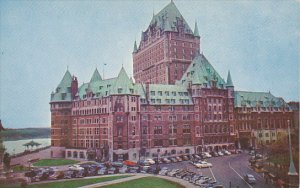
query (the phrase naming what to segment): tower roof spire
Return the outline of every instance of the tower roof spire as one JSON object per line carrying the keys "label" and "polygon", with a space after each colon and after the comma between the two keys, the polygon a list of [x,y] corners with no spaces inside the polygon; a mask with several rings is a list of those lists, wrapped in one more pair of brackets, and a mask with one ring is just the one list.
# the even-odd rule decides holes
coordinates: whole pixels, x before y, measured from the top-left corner
{"label": "tower roof spire", "polygon": [[137,52],[137,48],[136,39],[134,43],[134,48],[133,53],[136,53]]}
{"label": "tower roof spire", "polygon": [[195,21],[194,35],[196,37],[200,37],[197,24],[197,21]]}
{"label": "tower roof spire", "polygon": [[234,87],[231,77],[230,71],[228,71],[227,81],[226,85],[228,86],[226,87]]}

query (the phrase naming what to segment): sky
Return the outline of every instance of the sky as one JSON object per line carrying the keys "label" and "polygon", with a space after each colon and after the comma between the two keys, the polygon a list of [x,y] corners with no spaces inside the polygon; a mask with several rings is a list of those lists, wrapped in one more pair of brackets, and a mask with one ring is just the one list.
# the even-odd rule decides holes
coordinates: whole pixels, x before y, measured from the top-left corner
{"label": "sky", "polygon": [[[134,41],[140,42],[141,32],[146,30],[151,20],[153,13],[157,13],[171,1],[169,0],[149,0],[145,1],[127,0],[72,1],[68,0],[56,1],[11,1],[1,0],[0,6],[0,118],[4,126],[10,128],[33,127],[50,127],[50,94],[57,86],[68,68],[70,72],[78,77],[79,83],[88,82],[96,67],[103,75],[103,68],[105,63],[104,78],[116,77],[123,65],[129,76],[132,76],[132,53]],[[299,1],[227,1],[223,0],[211,1],[174,0],[177,7],[189,25],[193,29],[197,20],[201,42],[201,51],[225,80],[229,69],[236,90],[270,92],[277,97],[282,97],[287,101],[299,101],[299,73],[300,5]]]}

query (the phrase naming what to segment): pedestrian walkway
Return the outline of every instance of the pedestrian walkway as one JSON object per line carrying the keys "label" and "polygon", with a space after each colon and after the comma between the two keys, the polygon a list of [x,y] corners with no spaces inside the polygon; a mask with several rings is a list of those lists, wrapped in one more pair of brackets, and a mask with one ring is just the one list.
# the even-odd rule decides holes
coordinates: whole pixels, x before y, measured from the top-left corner
{"label": "pedestrian walkway", "polygon": [[[173,177],[165,176],[156,175],[148,174],[134,174],[135,176],[130,177],[126,178],[119,179],[111,181],[103,182],[90,185],[79,187],[82,188],[95,188],[109,185],[121,183],[128,181],[129,181],[145,177],[156,177],[168,180],[174,182],[175,182],[185,187],[191,188],[195,188],[198,187],[192,184],[187,181]],[[132,174],[128,174],[131,175],[133,175]]]}

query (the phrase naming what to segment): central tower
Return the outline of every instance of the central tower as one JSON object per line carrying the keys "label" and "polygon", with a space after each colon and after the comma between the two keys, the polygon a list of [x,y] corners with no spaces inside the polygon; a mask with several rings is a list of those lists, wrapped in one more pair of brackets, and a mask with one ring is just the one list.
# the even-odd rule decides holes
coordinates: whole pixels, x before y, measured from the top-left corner
{"label": "central tower", "polygon": [[195,22],[195,27],[193,32],[177,8],[172,0],[166,7],[161,10],[158,14],[154,15],[148,27],[141,35],[141,40],[138,47],[135,40],[133,54],[133,72],[136,83],[143,83],[168,84],[174,84],[176,80],[180,80],[183,74],[186,70],[198,51],[200,50],[200,37],[197,25]]}

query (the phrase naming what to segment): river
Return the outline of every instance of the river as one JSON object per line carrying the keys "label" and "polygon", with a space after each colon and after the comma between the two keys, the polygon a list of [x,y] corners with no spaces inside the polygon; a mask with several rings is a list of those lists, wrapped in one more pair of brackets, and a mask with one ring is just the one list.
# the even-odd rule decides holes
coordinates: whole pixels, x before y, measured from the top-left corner
{"label": "river", "polygon": [[[44,146],[49,146],[51,143],[51,138],[42,138],[38,139],[28,139],[13,141],[3,141],[3,143],[6,149],[6,153],[7,152],[11,155],[23,152],[26,148],[27,149],[23,144],[27,143],[33,140],[33,141],[42,144],[37,147],[37,148],[46,147]],[[36,147],[33,147],[33,149],[36,149]],[[28,148],[31,149],[31,147]]]}

